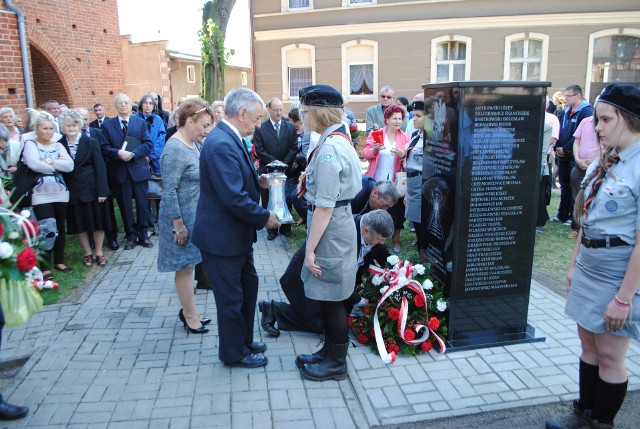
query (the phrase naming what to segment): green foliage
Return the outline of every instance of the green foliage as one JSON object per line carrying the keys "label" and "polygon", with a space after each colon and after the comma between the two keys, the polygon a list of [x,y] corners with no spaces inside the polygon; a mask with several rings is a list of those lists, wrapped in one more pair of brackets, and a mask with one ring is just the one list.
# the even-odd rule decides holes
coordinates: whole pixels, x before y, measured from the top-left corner
{"label": "green foliage", "polygon": [[223,70],[227,65],[228,59],[236,53],[234,49],[229,50],[224,47],[225,35],[217,26],[213,19],[209,18],[205,24],[204,22],[202,29],[197,32],[201,43],[201,52],[203,64],[212,64],[214,59]]}

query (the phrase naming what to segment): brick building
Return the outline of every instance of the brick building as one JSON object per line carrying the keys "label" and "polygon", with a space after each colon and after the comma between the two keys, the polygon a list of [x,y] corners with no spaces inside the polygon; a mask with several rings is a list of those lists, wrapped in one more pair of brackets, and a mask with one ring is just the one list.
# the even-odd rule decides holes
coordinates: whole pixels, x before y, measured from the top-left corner
{"label": "brick building", "polygon": [[90,107],[97,102],[103,102],[109,114],[113,113],[112,100],[114,95],[122,91],[124,87],[124,74],[123,57],[120,47],[117,3],[113,1],[95,0],[14,0],[7,2],[0,0],[0,100],[0,107],[8,106],[14,108],[17,114],[25,114],[27,103],[21,58],[17,17],[6,3],[11,3],[21,11],[24,16],[27,46],[27,54],[30,66],[32,94],[35,108],[48,99],[53,99],[73,107]]}

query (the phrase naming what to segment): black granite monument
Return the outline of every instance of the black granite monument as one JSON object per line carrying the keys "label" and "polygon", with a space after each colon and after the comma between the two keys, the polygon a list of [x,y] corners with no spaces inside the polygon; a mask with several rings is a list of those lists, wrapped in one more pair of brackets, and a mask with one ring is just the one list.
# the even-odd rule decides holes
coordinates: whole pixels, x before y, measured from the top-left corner
{"label": "black granite monument", "polygon": [[469,81],[424,85],[425,113],[431,120],[425,122],[425,149],[423,161],[423,195],[422,220],[427,236],[427,253],[433,275],[445,285],[449,300],[449,324],[448,347],[450,351],[543,340],[527,322],[528,308],[532,269],[541,157],[547,82]]}

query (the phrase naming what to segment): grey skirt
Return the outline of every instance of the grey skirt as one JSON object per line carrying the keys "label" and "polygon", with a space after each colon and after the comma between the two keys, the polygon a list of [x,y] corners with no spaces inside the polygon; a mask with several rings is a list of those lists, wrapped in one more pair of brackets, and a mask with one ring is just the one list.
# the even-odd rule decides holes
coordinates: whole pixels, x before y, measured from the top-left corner
{"label": "grey skirt", "polygon": [[[322,273],[321,277],[316,277],[304,266],[301,275],[304,283],[305,295],[311,299],[321,301],[341,301],[349,297],[354,289],[357,266],[356,242],[357,237],[350,204],[342,207],[334,208],[331,219],[316,248],[316,264],[322,267]],[[313,212],[309,210],[307,220],[308,229],[312,226]]]}
{"label": "grey skirt", "polygon": [[633,248],[633,246],[626,246],[592,249],[581,245],[576,261],[576,265],[565,308],[565,315],[574,320],[578,325],[595,334],[609,333],[620,336],[640,339],[640,296],[637,291],[633,298],[631,321],[627,320],[623,328],[616,331],[609,331],[605,330],[604,314],[606,307],[611,301],[621,286]]}
{"label": "grey skirt", "polygon": [[406,208],[405,213],[405,218],[411,221],[421,223],[421,212],[422,190],[422,176],[421,174],[417,176],[407,178],[407,190],[405,200],[405,204]]}

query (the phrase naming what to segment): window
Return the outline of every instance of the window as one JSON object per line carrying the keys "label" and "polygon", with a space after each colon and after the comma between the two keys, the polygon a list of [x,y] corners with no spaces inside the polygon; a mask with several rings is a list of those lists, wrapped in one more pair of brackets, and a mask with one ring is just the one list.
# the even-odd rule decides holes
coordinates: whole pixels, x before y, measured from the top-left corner
{"label": "window", "polygon": [[312,67],[289,67],[289,98],[297,98],[299,93],[300,88],[307,86],[312,85]]}
{"label": "window", "polygon": [[195,81],[195,66],[191,65],[187,65],[186,69],[187,75],[187,81],[190,83],[194,83]]}
{"label": "window", "polygon": [[520,33],[505,37],[505,52],[504,75],[504,80],[533,81],[540,81],[546,79],[547,69],[548,45],[549,39],[547,35],[535,33]]}
{"label": "window", "polygon": [[377,2],[377,0],[342,0],[342,7],[351,6],[370,5],[378,3]]}
{"label": "window", "polygon": [[350,99],[360,99],[373,100],[377,98],[378,89],[377,80],[377,42],[368,40],[357,40],[344,43],[342,46],[342,66],[343,74],[342,79],[343,83],[342,88],[342,92]]}
{"label": "window", "polygon": [[305,86],[311,85],[315,83],[315,46],[306,44],[292,44],[282,48],[281,52],[282,60],[282,89],[283,87],[282,100],[298,99],[299,89]]}
{"label": "window", "polygon": [[595,33],[590,36],[590,44],[588,58],[587,83],[585,93],[592,101],[608,83],[624,83],[640,87],[640,30],[627,28],[607,30]]}
{"label": "window", "polygon": [[287,2],[287,8],[288,10],[299,9],[303,9],[312,8],[313,4],[312,0],[283,0]]}
{"label": "window", "polygon": [[453,35],[432,39],[431,50],[431,82],[435,83],[444,82],[469,80],[470,74],[471,38],[463,36]]}

